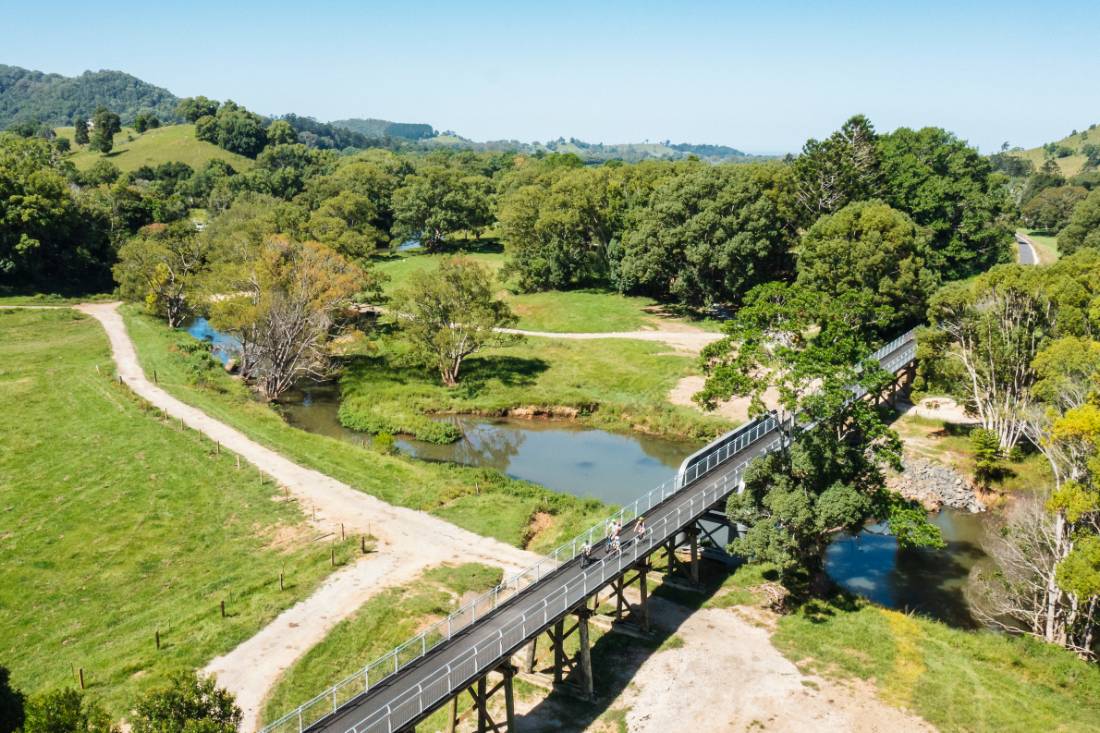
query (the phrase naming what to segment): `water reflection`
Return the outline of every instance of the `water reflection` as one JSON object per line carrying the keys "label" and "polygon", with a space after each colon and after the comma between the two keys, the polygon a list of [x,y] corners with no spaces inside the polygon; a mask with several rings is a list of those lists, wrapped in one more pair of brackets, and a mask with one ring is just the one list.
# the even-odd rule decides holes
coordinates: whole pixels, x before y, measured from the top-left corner
{"label": "water reflection", "polygon": [[214,329],[204,317],[196,317],[184,324],[183,328],[192,336],[200,340],[210,342],[213,355],[223,364],[239,353],[241,345],[237,339]]}
{"label": "water reflection", "polygon": [[967,513],[946,508],[930,519],[940,528],[947,545],[943,550],[919,549],[899,549],[893,536],[886,534],[884,525],[875,525],[856,536],[845,535],[833,542],[826,553],[826,567],[830,576],[844,588],[890,608],[915,611],[961,627],[975,627],[977,623],[970,612],[966,597],[966,587],[973,567],[991,562],[980,547],[987,528],[987,515]]}
{"label": "water reflection", "polygon": [[[627,503],[673,476],[682,459],[698,448],[698,444],[639,435],[620,435],[560,421],[482,418],[455,416],[444,419],[455,422],[465,437],[451,444],[441,445],[400,437],[396,443],[401,451],[423,460],[455,463],[493,468],[514,477],[538,483],[558,491],[618,504]],[[283,410],[288,422],[303,429],[339,438],[362,445],[370,441],[369,436],[343,427],[337,418],[338,394],[333,386],[319,385],[309,387],[283,397]]]}

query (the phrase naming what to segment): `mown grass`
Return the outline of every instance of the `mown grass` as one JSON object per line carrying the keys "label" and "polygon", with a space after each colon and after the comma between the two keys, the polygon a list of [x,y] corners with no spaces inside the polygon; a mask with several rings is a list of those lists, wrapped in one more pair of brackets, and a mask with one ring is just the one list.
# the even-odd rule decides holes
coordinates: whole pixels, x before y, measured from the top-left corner
{"label": "mown grass", "polygon": [[[240,173],[251,168],[256,164],[250,159],[196,138],[194,124],[182,124],[166,126],[140,133],[128,127],[115,134],[113,150],[105,156],[98,152],[73,145],[73,152],[67,157],[79,170],[86,170],[100,160],[107,160],[124,172],[132,171],[144,165],[156,166],[168,162],[182,162],[197,170],[211,160],[224,160]],[[73,141],[73,127],[62,127],[55,130],[58,135]]]}
{"label": "mown grass", "polygon": [[[512,292],[512,282],[502,281],[498,295],[509,304],[519,319],[516,327],[537,331],[592,333],[654,329],[669,315],[660,310],[658,302],[648,297],[628,296],[609,290],[597,288],[529,293]],[[437,267],[442,258],[459,254],[479,262],[500,277],[506,258],[500,245],[492,239],[477,243],[469,242],[464,249],[457,247],[452,251],[434,254],[415,251],[397,253],[376,259],[375,267],[389,278],[383,290],[389,294],[402,287],[413,273],[429,271]],[[705,330],[718,331],[721,324],[713,319],[693,318],[683,322]]]}
{"label": "mown grass", "polygon": [[1051,264],[1057,261],[1060,256],[1057,243],[1057,232],[1052,232],[1032,230],[1027,232],[1028,236],[1034,244],[1039,258],[1040,264]]}
{"label": "mown grass", "polygon": [[[503,577],[500,569],[475,563],[468,563],[457,566],[442,566],[431,569],[408,585],[383,591],[366,602],[350,617],[337,624],[324,639],[290,667],[278,680],[265,703],[262,715],[264,721],[274,720],[416,635],[422,629],[447,615],[461,605],[464,595],[481,593],[495,586]],[[430,720],[424,724],[426,730],[434,730]]]}
{"label": "mown grass", "polygon": [[340,419],[348,428],[395,432],[415,432],[428,414],[443,413],[503,415],[516,408],[534,408],[537,413],[560,414],[565,407],[586,424],[614,430],[635,430],[672,437],[700,439],[710,438],[729,428],[729,421],[668,403],[668,394],[680,378],[695,372],[694,358],[670,352],[664,344],[626,340],[577,341],[530,337],[517,346],[486,351],[465,361],[459,387],[443,387],[437,375],[419,367],[402,366],[402,344],[386,341],[377,353],[352,360],[342,377]]}
{"label": "mown grass", "polygon": [[[318,544],[296,505],[278,502],[272,483],[261,484],[256,471],[236,470],[233,456],[167,424],[115,380],[107,340],[98,323],[72,310],[5,310],[0,306],[0,454],[0,663],[13,669],[13,684],[29,693],[76,684],[75,672],[82,668],[89,692],[117,716],[124,713],[135,696],[176,668],[196,668],[254,634],[282,610],[305,597],[330,570],[329,544]],[[285,572],[287,589],[279,591],[278,573]],[[220,602],[225,601],[228,618],[220,617]],[[162,649],[154,647],[159,629]]]}
{"label": "mown grass", "polygon": [[1100,731],[1100,669],[1061,649],[1026,638],[1011,637],[987,631],[963,631],[920,617],[907,615],[847,599],[819,601],[806,604],[797,612],[781,617],[772,641],[785,655],[805,669],[825,675],[873,680],[883,700],[917,713],[943,731]]}
{"label": "mown grass", "polygon": [[[584,529],[607,514],[608,508],[598,501],[578,499],[502,475],[497,471],[423,462],[401,456],[389,456],[333,438],[306,432],[288,425],[272,406],[255,400],[249,390],[206,358],[200,363],[178,345],[194,339],[146,315],[134,306],[123,306],[123,315],[146,374],[155,372],[160,386],[180,399],[195,406],[297,462],[320,471],[390,503],[433,513],[469,530],[516,545],[543,551]],[[539,512],[551,515],[549,526],[532,538],[529,533],[530,520]]]}
{"label": "mown grass", "polygon": [[[1082,172],[1087,161],[1087,157],[1080,151],[1085,144],[1100,144],[1100,126],[1095,126],[1091,129],[1085,129],[1079,130],[1077,135],[1069,135],[1056,142],[1060,146],[1067,146],[1075,152],[1068,156],[1054,159],[1059,169],[1064,176],[1071,177]],[[1013,154],[1031,161],[1036,171],[1040,170],[1047,156],[1046,152],[1041,146],[1034,148],[1013,153]]]}

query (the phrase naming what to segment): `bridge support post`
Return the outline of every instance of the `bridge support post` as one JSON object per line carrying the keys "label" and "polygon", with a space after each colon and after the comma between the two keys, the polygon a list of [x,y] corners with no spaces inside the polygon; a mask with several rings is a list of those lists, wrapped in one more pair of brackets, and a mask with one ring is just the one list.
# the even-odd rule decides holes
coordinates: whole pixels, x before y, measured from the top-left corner
{"label": "bridge support post", "polygon": [[[504,664],[495,671],[501,675],[500,681],[490,687],[487,674],[478,679],[466,690],[473,701],[473,708],[460,716],[458,712],[458,699],[461,694],[455,696],[452,701],[447,729],[448,733],[454,733],[464,717],[472,712],[476,718],[476,733],[510,733],[515,730],[514,692],[513,681],[516,670],[509,664]],[[489,710],[489,704],[494,695],[501,692],[504,696],[505,717],[501,721],[494,720]]]}
{"label": "bridge support post", "polygon": [[648,607],[648,592],[647,577],[649,569],[648,559],[644,559],[638,563],[640,600],[639,617],[640,624],[642,631],[648,633],[650,630],[650,617]]}
{"label": "bridge support post", "polygon": [[524,664],[524,671],[529,674],[534,672],[537,654],[537,642],[538,636],[532,639],[526,650]]}
{"label": "bridge support post", "polygon": [[582,695],[589,701],[595,700],[593,673],[590,650],[589,626],[588,622],[591,612],[585,607],[577,612],[579,639],[579,647],[578,654],[580,663],[582,679]]}
{"label": "bridge support post", "polygon": [[554,662],[554,683],[559,684],[563,681],[564,677],[565,656],[564,649],[564,620],[560,620],[554,624],[553,632],[550,634],[552,643]]}
{"label": "bridge support post", "polygon": [[693,525],[686,530],[690,541],[690,575],[692,583],[698,585],[700,576],[699,569],[699,547],[698,536],[699,532],[697,526]]}

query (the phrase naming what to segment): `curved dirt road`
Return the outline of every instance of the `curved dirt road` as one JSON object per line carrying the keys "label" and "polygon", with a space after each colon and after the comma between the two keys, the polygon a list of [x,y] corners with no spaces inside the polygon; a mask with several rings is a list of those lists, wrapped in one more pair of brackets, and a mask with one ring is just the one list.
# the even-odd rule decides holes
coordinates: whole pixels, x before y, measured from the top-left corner
{"label": "curved dirt road", "polygon": [[227,425],[168,394],[146,379],[116,303],[81,304],[75,308],[97,319],[107,333],[118,373],[125,384],[139,396],[251,463],[295,495],[308,515],[316,510],[315,524],[327,531],[336,530],[341,522],[351,533],[372,533],[379,538],[378,550],[326,579],[313,595],[283,612],[268,626],[230,652],[211,661],[203,671],[216,676],[219,684],[234,693],[243,712],[242,731],[255,729],[262,702],[277,678],[299,657],[324,638],[328,631],[376,592],[409,581],[426,568],[445,562],[479,561],[514,571],[535,563],[540,556],[457,527],[425,513],[390,505],[317,471],[300,466]]}

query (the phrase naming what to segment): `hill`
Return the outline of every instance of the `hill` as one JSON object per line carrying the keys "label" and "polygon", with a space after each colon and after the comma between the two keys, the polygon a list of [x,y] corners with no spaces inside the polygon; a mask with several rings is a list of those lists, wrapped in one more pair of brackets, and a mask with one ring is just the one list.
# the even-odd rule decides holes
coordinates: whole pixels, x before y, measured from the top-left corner
{"label": "hill", "polygon": [[1100,126],[1093,124],[1086,129],[1074,132],[1058,141],[1027,150],[1014,150],[1012,154],[1029,160],[1037,170],[1042,166],[1048,154],[1053,154],[1055,161],[1065,177],[1072,177],[1082,172],[1087,161],[1083,148],[1087,145],[1100,145]]}
{"label": "hill", "polygon": [[421,140],[433,137],[437,134],[433,127],[429,124],[417,123],[402,123],[372,118],[350,118],[333,121],[329,124],[355,132],[370,138],[383,138],[387,137],[411,140]]}
{"label": "hill", "polygon": [[561,138],[543,143],[538,142],[524,143],[517,140],[502,140],[483,142],[475,142],[449,131],[423,141],[426,145],[468,148],[487,151],[516,151],[530,154],[547,153],[575,154],[587,163],[598,163],[615,159],[632,162],[650,159],[678,160],[694,155],[709,162],[736,162],[765,159],[769,156],[752,155],[728,146],[719,145],[663,142],[625,143],[608,144],[590,143],[573,138]]}
{"label": "hill", "polygon": [[[171,161],[183,162],[195,169],[199,169],[208,161],[214,159],[226,160],[238,173],[255,165],[253,160],[223,149],[211,143],[199,140],[195,137],[194,124],[185,124],[161,127],[139,134],[131,128],[125,128],[114,137],[114,149],[106,156],[90,150],[76,150],[68,158],[82,171],[102,159],[108,160],[124,172],[132,171],[144,165],[154,166]],[[73,138],[73,127],[60,127],[55,130],[59,136]]]}
{"label": "hill", "polygon": [[19,122],[37,122],[54,126],[71,124],[76,115],[90,116],[98,106],[105,106],[118,113],[124,123],[130,122],[139,111],[152,111],[163,121],[169,122],[177,120],[175,113],[177,97],[165,89],[152,85],[124,72],[107,70],[94,72],[88,71],[78,77],[68,77],[29,70],[14,66],[0,65],[0,130]]}

